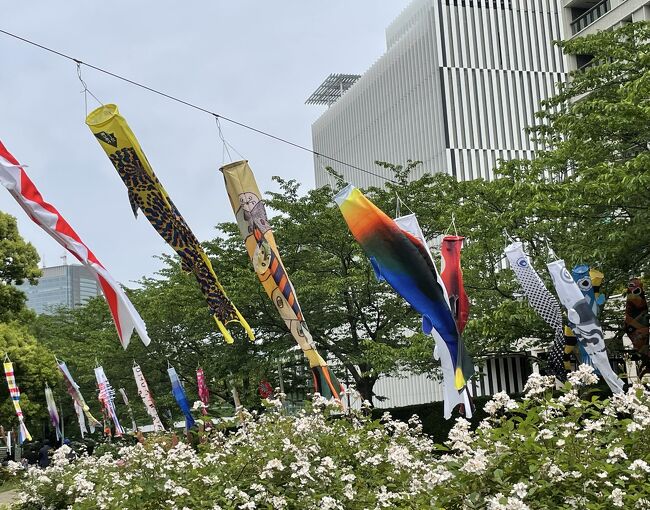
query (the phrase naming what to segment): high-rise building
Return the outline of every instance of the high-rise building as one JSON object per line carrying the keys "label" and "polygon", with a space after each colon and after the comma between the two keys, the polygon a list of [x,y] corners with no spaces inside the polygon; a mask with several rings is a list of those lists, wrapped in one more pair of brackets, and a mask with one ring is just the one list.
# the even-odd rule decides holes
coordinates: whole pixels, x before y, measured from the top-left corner
{"label": "high-rise building", "polygon": [[[336,83],[331,83],[330,94],[321,94],[329,108],[312,125],[313,150],[371,171],[388,176],[388,172],[374,165],[376,160],[402,164],[411,159],[424,162],[411,177],[418,178],[424,173],[446,172],[464,180],[480,177],[489,179],[499,159],[532,158],[535,147],[525,132],[526,127],[532,125],[541,101],[553,95],[556,83],[566,78],[565,58],[552,41],[564,38],[561,18],[562,0],[414,0],[386,30],[387,50],[372,67],[348,88],[341,86],[336,94]],[[330,165],[358,186],[383,185],[382,179],[315,156],[316,186],[329,183],[324,167]],[[312,96],[308,103],[318,103],[318,97]]]}
{"label": "high-rise building", "polygon": [[[641,21],[650,21],[650,0],[562,0],[563,9],[564,29],[567,38],[579,37],[614,28],[626,23]],[[577,69],[588,65],[591,60],[592,55],[572,56],[569,60],[570,69]]]}
{"label": "high-rise building", "polygon": [[27,295],[27,306],[39,314],[48,312],[60,307],[74,308],[82,305],[91,298],[100,295],[101,291],[92,273],[82,265],[62,265],[58,266],[42,268],[42,275],[39,279],[37,285],[31,285],[27,282],[17,287]]}

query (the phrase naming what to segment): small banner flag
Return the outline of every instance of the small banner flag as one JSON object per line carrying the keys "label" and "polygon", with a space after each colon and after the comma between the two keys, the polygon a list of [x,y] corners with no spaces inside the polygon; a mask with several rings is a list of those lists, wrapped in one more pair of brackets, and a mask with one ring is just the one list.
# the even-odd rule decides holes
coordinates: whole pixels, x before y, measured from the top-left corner
{"label": "small banner flag", "polygon": [[154,399],[140,366],[134,363],[133,372],[139,396],[140,396],[145,406],[148,415],[152,418],[153,422],[154,432],[160,432],[165,430],[165,429],[160,419],[156,409]]}
{"label": "small banner flag", "polygon": [[[83,413],[88,420],[88,424],[90,428],[90,432],[94,433],[96,426],[101,426],[101,424],[90,412],[89,408],[84,399],[77,384],[72,377],[65,363],[57,360],[57,365],[63,376],[66,384],[67,391],[75,403],[77,412],[78,416],[79,414],[78,407]],[[83,424],[80,419],[79,424],[82,431],[85,429],[85,421]]]}
{"label": "small banner flag", "polygon": [[207,409],[209,402],[210,397],[208,388],[205,379],[204,372],[202,368],[198,368],[196,373],[197,377],[197,385],[199,397],[203,405],[201,409],[203,415],[207,415]]}
{"label": "small banner flag", "polygon": [[[460,390],[456,389],[454,382],[455,378],[455,364],[452,352],[464,352],[464,345],[460,333],[455,342],[452,335],[445,340],[434,327],[431,332],[435,342],[437,355],[439,356],[443,377],[444,401],[444,417],[449,420],[453,410],[460,404],[464,404],[465,417],[472,418],[472,406],[467,388]],[[428,257],[433,275],[440,292],[447,296],[444,282],[437,270],[432,256],[428,248],[427,243],[415,214],[397,217],[394,222],[403,230],[417,239],[424,248],[422,255]],[[447,298],[449,313],[453,315],[453,311]]]}
{"label": "small banner flag", "polygon": [[123,435],[125,431],[119,422],[116,411],[114,402],[115,392],[108,380],[102,367],[101,366],[94,369],[99,391],[98,397],[107,415],[114,424],[115,432],[115,436],[119,437]]}
{"label": "small banner flag", "polygon": [[134,433],[138,433],[138,427],[136,422],[135,419],[133,411],[124,388],[120,388],[119,391],[122,397],[123,401],[127,408],[130,418],[132,422],[132,428]]}
{"label": "small banner flag", "polygon": [[60,419],[58,411],[51,388],[46,384],[45,393],[46,403],[51,422],[55,430],[57,441],[61,441],[61,434]]}
{"label": "small banner flag", "polygon": [[3,365],[10,396],[12,400],[19,423],[19,442],[21,445],[25,441],[31,441],[32,438],[24,422],[24,418],[20,404],[20,391],[18,386],[17,386],[14,374],[13,363],[9,360],[8,356],[5,356],[5,361]]}
{"label": "small banner flag", "polygon": [[189,429],[195,425],[195,421],[191,413],[189,404],[184,390],[181,384],[177,374],[173,367],[168,367],[168,374],[171,382],[172,392],[186,420],[186,428]]}

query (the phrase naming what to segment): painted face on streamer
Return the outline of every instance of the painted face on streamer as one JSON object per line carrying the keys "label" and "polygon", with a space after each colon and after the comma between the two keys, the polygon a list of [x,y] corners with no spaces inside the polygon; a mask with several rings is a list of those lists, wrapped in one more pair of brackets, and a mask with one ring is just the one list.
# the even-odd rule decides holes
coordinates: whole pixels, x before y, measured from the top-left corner
{"label": "painted face on streamer", "polygon": [[642,283],[639,278],[632,278],[629,282],[627,288],[627,295],[628,299],[632,298],[633,299],[644,299],[645,297],[644,288]]}
{"label": "painted face on streamer", "polygon": [[248,192],[244,192],[239,195],[239,201],[242,208],[247,212],[251,212],[255,206],[259,203],[260,199],[254,193]]}
{"label": "painted face on streamer", "polygon": [[590,304],[595,300],[594,295],[592,282],[589,273],[589,266],[585,265],[576,265],[572,270],[572,279],[576,282],[582,293],[587,299]]}

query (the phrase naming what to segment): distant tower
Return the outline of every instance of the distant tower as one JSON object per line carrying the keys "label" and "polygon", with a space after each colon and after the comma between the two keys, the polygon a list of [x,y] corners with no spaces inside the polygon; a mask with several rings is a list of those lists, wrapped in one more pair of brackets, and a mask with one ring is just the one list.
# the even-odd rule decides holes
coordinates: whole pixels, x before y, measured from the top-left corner
{"label": "distant tower", "polygon": [[100,288],[92,272],[85,267],[78,264],[68,265],[66,256],[62,256],[64,264],[57,266],[43,268],[42,273],[37,285],[31,285],[27,282],[17,287],[27,295],[27,306],[37,313],[47,313],[59,307],[75,308],[84,304],[91,298],[102,294]]}

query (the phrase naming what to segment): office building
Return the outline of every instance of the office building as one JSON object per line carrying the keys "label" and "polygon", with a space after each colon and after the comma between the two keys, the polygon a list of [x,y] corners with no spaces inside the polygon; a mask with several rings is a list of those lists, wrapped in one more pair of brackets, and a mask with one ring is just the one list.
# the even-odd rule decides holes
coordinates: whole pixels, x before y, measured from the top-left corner
{"label": "office building", "polygon": [[[532,158],[535,147],[525,132],[525,128],[533,124],[540,102],[554,94],[555,84],[566,78],[565,58],[552,41],[563,39],[562,0],[414,0],[386,30],[387,51],[358,79],[353,75],[333,75],[306,102],[327,105],[328,109],[312,125],[313,150],[388,177],[390,172],[375,166],[376,160],[402,164],[411,159],[424,162],[411,177],[418,178],[424,173],[446,172],[463,181],[480,177],[489,179],[499,159]],[[324,167],[330,165],[357,186],[382,185],[384,180],[315,156],[316,186],[329,183]],[[344,84],[337,82],[337,76],[343,76]]]}
{"label": "office building", "polygon": [[[650,0],[562,0],[563,10],[564,30],[567,38],[579,37],[610,29],[616,28],[623,24],[640,21],[650,21]],[[591,55],[582,55],[569,58],[569,68],[573,70],[588,65],[591,59]]]}
{"label": "office building", "polygon": [[60,307],[74,308],[82,305],[91,298],[100,295],[101,291],[99,286],[92,273],[82,265],[62,265],[58,266],[42,268],[42,274],[37,285],[31,285],[27,282],[17,287],[27,295],[27,306],[39,314],[48,312]]}

